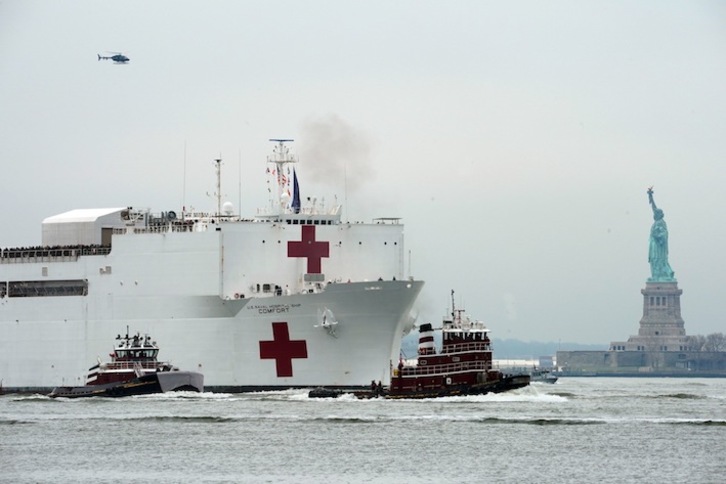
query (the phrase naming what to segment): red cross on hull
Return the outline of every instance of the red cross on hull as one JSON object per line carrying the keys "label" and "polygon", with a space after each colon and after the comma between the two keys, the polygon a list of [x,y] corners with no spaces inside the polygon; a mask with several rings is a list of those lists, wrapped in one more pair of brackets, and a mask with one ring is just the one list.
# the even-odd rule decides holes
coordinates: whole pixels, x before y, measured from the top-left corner
{"label": "red cross on hull", "polygon": [[312,274],[319,274],[322,272],[321,267],[321,258],[329,258],[329,242],[325,241],[315,241],[315,231],[316,227],[312,225],[302,225],[302,241],[288,241],[288,257],[303,257],[307,258],[307,273]]}
{"label": "red cross on hull", "polygon": [[292,359],[297,358],[308,359],[306,340],[290,340],[288,326],[287,322],[272,322],[273,336],[273,341],[259,341],[261,359],[276,359],[276,367],[277,377],[293,377],[293,372]]}

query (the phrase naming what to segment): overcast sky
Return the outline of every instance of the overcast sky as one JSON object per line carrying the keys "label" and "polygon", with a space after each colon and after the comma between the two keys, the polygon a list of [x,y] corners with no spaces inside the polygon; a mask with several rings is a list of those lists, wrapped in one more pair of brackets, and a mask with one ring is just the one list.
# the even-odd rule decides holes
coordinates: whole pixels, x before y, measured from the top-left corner
{"label": "overcast sky", "polygon": [[[648,239],[652,216],[645,189],[652,185],[670,231],[670,261],[682,290],[682,312],[688,334],[725,333],[726,199],[726,3],[719,1],[357,1],[65,1],[1,0],[0,5],[0,153],[1,247],[39,245],[42,219],[71,209],[134,206],[156,210],[215,209],[213,158],[224,157],[224,195],[249,216],[266,203],[265,160],[272,147],[269,138],[293,138],[302,193],[344,201],[344,219],[368,221],[379,216],[403,217],[412,276],[428,281],[419,302],[420,319],[438,323],[448,306],[450,289],[456,290],[458,304],[491,326],[494,337],[603,344],[637,334],[642,311],[642,289],[649,274]],[[132,59],[127,66],[96,59],[106,51],[121,51]]]}

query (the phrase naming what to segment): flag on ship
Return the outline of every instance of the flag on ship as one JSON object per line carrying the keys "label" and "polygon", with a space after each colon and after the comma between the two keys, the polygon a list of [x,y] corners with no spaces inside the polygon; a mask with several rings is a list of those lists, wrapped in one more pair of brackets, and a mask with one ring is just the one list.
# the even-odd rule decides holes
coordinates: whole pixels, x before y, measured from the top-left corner
{"label": "flag on ship", "polygon": [[300,212],[301,205],[300,201],[300,197],[298,181],[295,170],[293,168],[293,191],[292,206],[291,204],[293,210],[296,214]]}

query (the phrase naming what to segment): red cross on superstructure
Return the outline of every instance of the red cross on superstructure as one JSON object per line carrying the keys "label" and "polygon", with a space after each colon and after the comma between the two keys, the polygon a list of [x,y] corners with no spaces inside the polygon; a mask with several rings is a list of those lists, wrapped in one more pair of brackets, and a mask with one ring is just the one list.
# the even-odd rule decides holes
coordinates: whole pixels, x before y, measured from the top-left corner
{"label": "red cross on superstructure", "polygon": [[272,322],[273,336],[273,341],[259,341],[261,359],[276,359],[276,367],[277,377],[293,377],[292,358],[308,358],[306,340],[290,340],[288,326],[287,322]]}
{"label": "red cross on superstructure", "polygon": [[325,241],[315,241],[315,226],[311,225],[302,225],[302,241],[288,241],[288,257],[307,257],[307,273],[314,274],[321,274],[321,258],[325,258],[329,257],[329,242]]}

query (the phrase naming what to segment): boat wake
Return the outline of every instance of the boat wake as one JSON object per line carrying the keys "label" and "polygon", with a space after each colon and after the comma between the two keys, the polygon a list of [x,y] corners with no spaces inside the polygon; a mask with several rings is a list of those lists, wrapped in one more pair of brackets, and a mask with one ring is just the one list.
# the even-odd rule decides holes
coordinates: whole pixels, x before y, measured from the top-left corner
{"label": "boat wake", "polygon": [[236,394],[206,392],[184,391],[175,391],[173,392],[161,393],[155,394],[139,395],[130,397],[135,400],[160,400],[164,401],[173,400],[233,400]]}
{"label": "boat wake", "polygon": [[676,393],[670,394],[654,395],[645,398],[660,399],[703,399],[710,398],[707,396],[688,393]]}
{"label": "boat wake", "polygon": [[52,402],[52,399],[46,395],[42,394],[9,394],[8,399],[12,402],[26,402],[41,401]]}

